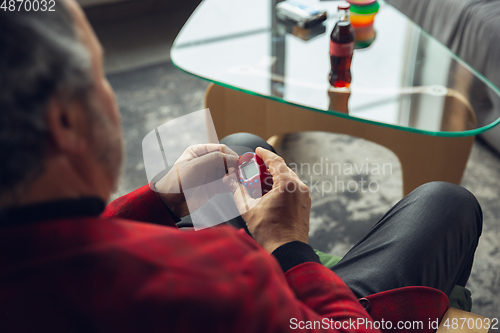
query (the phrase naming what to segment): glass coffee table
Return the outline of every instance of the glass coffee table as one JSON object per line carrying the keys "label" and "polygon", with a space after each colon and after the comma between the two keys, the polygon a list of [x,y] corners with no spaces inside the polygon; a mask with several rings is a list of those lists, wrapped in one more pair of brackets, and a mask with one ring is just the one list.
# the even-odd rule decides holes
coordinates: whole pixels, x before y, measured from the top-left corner
{"label": "glass coffee table", "polygon": [[212,82],[207,91],[205,103],[209,109],[219,138],[238,132],[250,132],[267,139],[298,131],[322,131],[352,135],[383,145],[394,152],[399,158],[403,173],[403,193],[407,194],[423,183],[438,180],[460,184],[475,136],[497,125],[500,119],[494,119],[482,126],[477,125],[477,115],[487,111],[488,105],[481,96],[500,98],[500,90],[394,8],[382,1],[374,26],[376,37],[370,46],[355,51],[352,64],[352,83],[349,89],[331,87],[327,79],[330,70],[329,47],[329,35],[336,21],[337,1],[316,1],[316,5],[328,11],[328,19],[321,25],[308,30],[295,27],[276,18],[276,0],[204,0],[191,16],[177,37],[171,51],[171,58],[174,64],[183,71]]}

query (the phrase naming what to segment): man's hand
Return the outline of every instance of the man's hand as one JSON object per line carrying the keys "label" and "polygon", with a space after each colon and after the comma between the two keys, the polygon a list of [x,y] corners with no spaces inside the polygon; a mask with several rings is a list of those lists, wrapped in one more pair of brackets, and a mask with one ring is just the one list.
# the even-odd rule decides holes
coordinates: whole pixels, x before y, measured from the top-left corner
{"label": "man's hand", "polygon": [[309,217],[311,205],[311,199],[308,188],[286,164],[280,156],[262,148],[257,148],[256,153],[269,166],[269,170],[273,177],[273,185],[271,191],[256,200],[250,196],[245,187],[238,183],[232,185],[235,190],[234,199],[238,208],[247,224],[249,230],[257,242],[263,246],[270,253],[280,246],[293,241],[308,243],[309,223]]}
{"label": "man's hand", "polygon": [[[202,145],[195,145],[187,148],[174,165],[167,175],[155,184],[155,188],[159,193],[162,200],[174,213],[180,217],[186,216],[190,213],[190,209],[193,211],[200,207],[216,194],[231,191],[231,189],[221,180],[229,174],[235,173],[238,159],[238,155],[225,145],[217,144],[204,144]],[[185,195],[185,191],[189,192],[189,209]]]}

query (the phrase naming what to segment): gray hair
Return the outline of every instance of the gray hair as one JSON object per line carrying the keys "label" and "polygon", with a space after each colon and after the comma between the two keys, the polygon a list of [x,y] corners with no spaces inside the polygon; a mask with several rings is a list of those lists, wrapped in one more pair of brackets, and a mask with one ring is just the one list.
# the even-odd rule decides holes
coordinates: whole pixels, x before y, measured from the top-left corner
{"label": "gray hair", "polygon": [[9,196],[25,184],[37,178],[43,171],[48,135],[45,120],[46,111],[50,98],[55,96],[65,103],[79,97],[85,102],[92,86],[92,78],[90,56],[87,49],[80,42],[73,19],[65,5],[58,1],[54,12],[0,11],[0,197]]}

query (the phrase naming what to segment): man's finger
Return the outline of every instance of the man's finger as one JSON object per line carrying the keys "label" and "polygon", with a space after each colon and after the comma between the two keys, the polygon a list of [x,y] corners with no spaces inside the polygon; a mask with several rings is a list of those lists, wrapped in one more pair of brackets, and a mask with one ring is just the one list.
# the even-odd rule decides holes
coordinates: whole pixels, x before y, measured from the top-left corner
{"label": "man's finger", "polygon": [[219,186],[218,191],[218,193],[228,193],[226,192],[234,193],[237,188],[238,178],[236,174],[235,173],[232,173],[228,174],[223,177],[221,186]]}
{"label": "man's finger", "polygon": [[290,170],[282,158],[278,155],[270,151],[260,147],[256,148],[256,154],[261,157],[265,164],[269,166],[269,171],[273,177],[273,179],[277,178],[281,174],[287,173],[292,170]]}
{"label": "man's finger", "polygon": [[221,144],[221,148],[224,153],[230,155],[232,155],[236,157],[239,157],[239,155],[229,147],[224,144]]}
{"label": "man's finger", "polygon": [[212,152],[201,156],[192,161],[208,169],[205,171],[209,171],[208,167],[209,168],[225,169],[227,172],[231,168],[236,168],[238,162],[238,158],[237,156],[225,154],[219,151],[215,151],[217,152]]}
{"label": "man's finger", "polygon": [[233,198],[238,209],[241,215],[247,212],[255,206],[260,201],[260,197],[259,199],[255,199],[250,196],[246,187],[237,182],[237,184],[236,184],[232,187],[236,189],[234,193]]}
{"label": "man's finger", "polygon": [[233,171],[237,168],[238,162],[238,157],[237,155],[235,156],[231,154],[224,154],[225,162],[227,171],[230,172],[232,169]]}
{"label": "man's finger", "polygon": [[201,156],[215,152],[220,152],[224,153],[238,157],[238,153],[237,155],[232,149],[223,144],[200,144],[198,145],[194,145],[189,147],[187,150],[189,150],[193,156],[194,157],[201,157]]}

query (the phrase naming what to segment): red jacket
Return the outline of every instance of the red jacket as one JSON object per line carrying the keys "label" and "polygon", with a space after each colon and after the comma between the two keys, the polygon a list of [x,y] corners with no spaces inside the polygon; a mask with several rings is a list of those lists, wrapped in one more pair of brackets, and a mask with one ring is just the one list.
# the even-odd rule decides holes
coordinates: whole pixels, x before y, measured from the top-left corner
{"label": "red jacket", "polygon": [[[303,327],[313,326],[312,332],[380,332],[375,329],[356,328],[357,321],[371,321],[368,314],[343,281],[330,270],[317,263],[307,262],[294,267],[284,274],[273,256],[267,253],[250,237],[230,227],[217,227],[200,231],[178,230],[157,195],[146,186],[112,202],[101,216],[52,219],[31,223],[2,225],[0,231],[0,332],[200,332],[284,332]],[[371,312],[375,320],[393,320],[421,318],[427,327],[429,318],[442,317],[448,305],[446,295],[429,288],[407,288],[370,296]]]}

